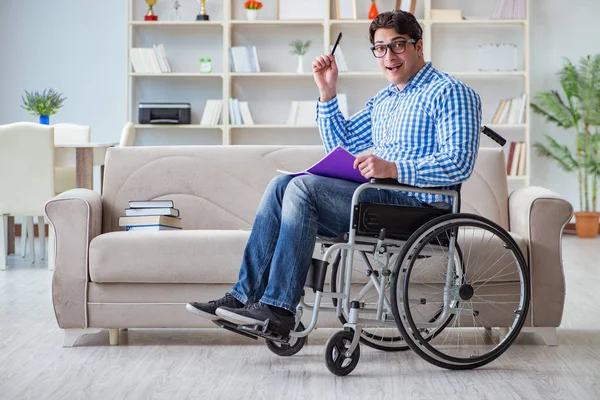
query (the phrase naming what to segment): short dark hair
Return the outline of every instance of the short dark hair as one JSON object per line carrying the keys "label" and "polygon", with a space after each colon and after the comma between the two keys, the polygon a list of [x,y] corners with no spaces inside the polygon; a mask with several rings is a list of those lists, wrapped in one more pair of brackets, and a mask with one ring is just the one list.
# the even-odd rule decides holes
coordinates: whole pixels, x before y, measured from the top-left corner
{"label": "short dark hair", "polygon": [[379,14],[371,23],[369,29],[369,35],[371,44],[374,44],[374,36],[376,31],[381,28],[390,28],[395,30],[399,34],[404,34],[409,36],[409,38],[413,39],[417,42],[422,39],[422,29],[416,18],[411,13],[399,10],[384,12]]}

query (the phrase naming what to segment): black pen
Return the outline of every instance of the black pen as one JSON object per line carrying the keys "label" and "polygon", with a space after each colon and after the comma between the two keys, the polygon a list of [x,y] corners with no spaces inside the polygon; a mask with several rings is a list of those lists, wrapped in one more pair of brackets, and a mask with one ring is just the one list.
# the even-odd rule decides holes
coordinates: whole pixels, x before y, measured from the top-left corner
{"label": "black pen", "polygon": [[342,32],[340,32],[333,47],[331,54],[334,55],[336,49],[342,37]]}

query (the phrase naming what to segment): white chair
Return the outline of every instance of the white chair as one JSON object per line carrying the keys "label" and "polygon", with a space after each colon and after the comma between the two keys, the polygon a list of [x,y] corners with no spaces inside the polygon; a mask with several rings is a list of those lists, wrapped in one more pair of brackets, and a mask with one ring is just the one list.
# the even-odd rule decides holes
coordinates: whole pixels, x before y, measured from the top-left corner
{"label": "white chair", "polygon": [[[42,254],[45,254],[44,204],[55,195],[54,178],[54,127],[45,125],[26,122],[19,122],[0,126],[0,182],[0,270],[4,270],[6,266],[7,246],[7,225],[8,215],[19,216],[38,216],[38,223]],[[31,218],[28,230],[33,238],[33,218]],[[35,250],[32,242],[33,263],[35,261]],[[26,243],[27,234],[21,240]]]}
{"label": "white chair", "polygon": [[122,131],[122,133],[120,139],[119,147],[127,147],[134,146],[136,131],[134,124],[131,122],[127,122],[124,127]]}

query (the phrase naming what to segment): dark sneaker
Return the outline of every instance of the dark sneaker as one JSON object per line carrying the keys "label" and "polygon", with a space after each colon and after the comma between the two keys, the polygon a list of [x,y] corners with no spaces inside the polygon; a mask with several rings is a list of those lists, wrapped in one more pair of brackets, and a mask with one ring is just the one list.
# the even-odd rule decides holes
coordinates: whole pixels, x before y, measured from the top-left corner
{"label": "dark sneaker", "polygon": [[212,320],[216,320],[220,319],[215,312],[219,307],[227,307],[231,309],[243,308],[244,304],[239,301],[229,293],[226,293],[225,296],[219,299],[213,300],[206,303],[193,302],[186,304],[186,310],[191,312],[204,318]]}
{"label": "dark sneaker", "polygon": [[263,325],[267,319],[281,329],[286,330],[293,330],[295,326],[295,316],[289,311],[281,309],[281,313],[273,311],[273,307],[259,302],[242,308],[220,307],[216,310],[216,314],[221,318],[227,321],[240,325]]}

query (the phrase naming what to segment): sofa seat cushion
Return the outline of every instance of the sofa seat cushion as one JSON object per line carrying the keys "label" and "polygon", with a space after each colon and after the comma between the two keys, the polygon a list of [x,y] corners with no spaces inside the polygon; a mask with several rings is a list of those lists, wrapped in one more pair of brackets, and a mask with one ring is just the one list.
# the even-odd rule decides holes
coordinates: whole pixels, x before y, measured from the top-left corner
{"label": "sofa seat cushion", "polygon": [[243,251],[249,236],[250,232],[242,230],[180,230],[182,231],[128,232],[121,231],[102,234],[93,239],[90,244],[89,263],[90,278],[92,282],[105,283],[236,283],[239,272]]}

